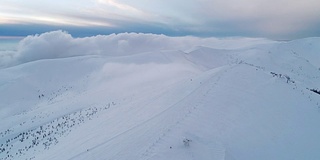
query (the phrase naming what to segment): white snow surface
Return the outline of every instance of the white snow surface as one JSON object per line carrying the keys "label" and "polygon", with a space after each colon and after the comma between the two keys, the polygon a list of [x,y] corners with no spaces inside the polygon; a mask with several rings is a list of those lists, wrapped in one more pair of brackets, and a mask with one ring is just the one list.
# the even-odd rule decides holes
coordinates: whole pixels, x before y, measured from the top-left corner
{"label": "white snow surface", "polygon": [[[285,42],[281,42],[257,39],[239,39],[226,41],[217,39],[205,47],[197,44],[181,49],[173,47],[138,52],[136,48],[132,53],[122,54],[113,54],[104,49],[105,54],[90,54],[42,59],[38,59],[0,70],[0,160],[18,159],[57,160],[86,160],[90,159],[105,160],[269,160],[320,160],[320,92],[320,59],[320,38],[309,38]],[[187,147],[182,141],[186,139],[191,140]]]}

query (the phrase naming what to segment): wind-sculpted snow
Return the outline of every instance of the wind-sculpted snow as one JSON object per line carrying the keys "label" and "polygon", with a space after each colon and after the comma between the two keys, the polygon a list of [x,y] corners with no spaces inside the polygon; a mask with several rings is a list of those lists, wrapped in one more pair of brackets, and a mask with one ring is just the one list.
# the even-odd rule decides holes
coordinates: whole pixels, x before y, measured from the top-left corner
{"label": "wind-sculpted snow", "polygon": [[[96,159],[118,159],[161,160],[192,159],[215,160],[280,159],[306,159],[315,160],[320,159],[319,147],[320,94],[319,37],[285,42],[270,41],[261,39],[225,39],[181,37],[172,38],[161,35],[127,33],[115,35],[80,38],[74,38],[65,32],[57,31],[25,38],[20,43],[20,48],[7,58],[16,61],[18,65],[0,69],[0,159],[46,159],[50,160],[71,159],[77,160]],[[2,65],[7,60],[0,59]]]}

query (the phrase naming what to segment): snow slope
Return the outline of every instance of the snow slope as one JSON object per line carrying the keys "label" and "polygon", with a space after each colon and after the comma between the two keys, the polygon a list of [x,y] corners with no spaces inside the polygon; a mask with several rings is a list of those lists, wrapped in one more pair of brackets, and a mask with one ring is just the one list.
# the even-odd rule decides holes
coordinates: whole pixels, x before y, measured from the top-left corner
{"label": "snow slope", "polygon": [[[309,160],[320,160],[320,114],[320,94],[318,93],[320,84],[320,38],[310,38],[287,42],[265,42],[243,39],[224,46],[222,41],[218,41],[210,47],[196,46],[187,51],[175,50],[161,50],[117,56],[90,55],[65,58],[37,60],[8,68],[0,69],[0,159],[54,159],[58,160],[65,159],[83,160],[90,159],[112,159],[125,160],[129,159],[154,160],[161,159],[246,160],[250,159]],[[188,147],[182,141],[187,139],[191,140]]]}

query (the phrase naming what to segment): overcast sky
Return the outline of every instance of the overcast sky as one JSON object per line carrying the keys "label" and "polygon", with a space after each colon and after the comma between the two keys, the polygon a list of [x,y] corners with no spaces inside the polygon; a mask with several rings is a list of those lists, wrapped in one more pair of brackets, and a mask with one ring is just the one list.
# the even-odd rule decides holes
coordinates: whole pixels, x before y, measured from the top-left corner
{"label": "overcast sky", "polygon": [[67,31],[76,37],[125,32],[136,32],[162,34],[173,36],[194,35],[192,36],[208,37],[212,36],[219,37],[233,36],[264,37],[275,39],[292,39],[296,38],[320,36],[320,0],[54,0],[0,0],[0,36],[22,36],[61,29]]}

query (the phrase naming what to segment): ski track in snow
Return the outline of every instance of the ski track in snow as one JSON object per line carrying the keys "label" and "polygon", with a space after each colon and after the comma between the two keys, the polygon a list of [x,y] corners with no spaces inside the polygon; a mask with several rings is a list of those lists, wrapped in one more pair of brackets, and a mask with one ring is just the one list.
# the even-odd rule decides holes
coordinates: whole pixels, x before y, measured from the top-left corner
{"label": "ski track in snow", "polygon": [[[179,103],[180,103],[186,99],[190,97],[189,96],[203,88],[203,87],[207,82],[210,87],[202,94],[202,95],[200,99],[192,106],[187,106],[183,109],[187,110],[187,111],[184,115],[180,117],[181,118],[173,123],[175,124],[171,126],[166,129],[165,132],[161,133],[161,136],[157,138],[156,139],[148,148],[145,152],[145,153],[142,154],[141,159],[144,159],[149,160],[154,158],[155,151],[156,149],[162,141],[165,141],[166,137],[175,130],[179,128],[179,125],[184,125],[183,122],[189,117],[193,115],[196,110],[198,110],[200,106],[202,106],[205,102],[208,94],[213,90],[216,85],[218,85],[221,78],[224,74],[228,72],[228,70],[232,69],[233,68],[229,66],[228,68],[223,71],[220,71],[223,73],[219,75],[212,75],[205,83],[201,82],[202,83],[198,88],[183,99],[169,108],[169,109],[175,106]],[[225,150],[220,148],[224,148],[220,146],[219,147],[213,148],[212,152],[219,155],[216,157],[224,158]],[[196,157],[192,158],[196,160]]]}

